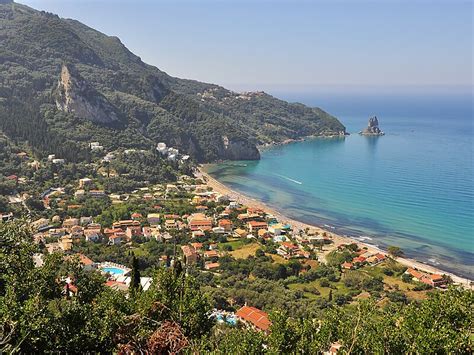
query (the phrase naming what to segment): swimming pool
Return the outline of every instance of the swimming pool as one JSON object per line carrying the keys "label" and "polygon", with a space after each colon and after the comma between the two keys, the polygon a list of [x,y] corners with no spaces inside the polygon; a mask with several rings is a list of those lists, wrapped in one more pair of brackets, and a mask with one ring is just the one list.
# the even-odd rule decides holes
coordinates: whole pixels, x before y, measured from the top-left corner
{"label": "swimming pool", "polygon": [[[229,324],[230,325],[234,326],[237,324],[237,320],[235,316],[231,315],[226,317],[225,318],[225,322]],[[216,315],[216,317],[217,321],[221,323],[224,322],[224,316],[220,313]]]}
{"label": "swimming pool", "polygon": [[101,271],[108,273],[112,275],[122,275],[126,272],[124,271],[126,270],[118,268],[114,267],[104,267],[100,269],[103,270]]}

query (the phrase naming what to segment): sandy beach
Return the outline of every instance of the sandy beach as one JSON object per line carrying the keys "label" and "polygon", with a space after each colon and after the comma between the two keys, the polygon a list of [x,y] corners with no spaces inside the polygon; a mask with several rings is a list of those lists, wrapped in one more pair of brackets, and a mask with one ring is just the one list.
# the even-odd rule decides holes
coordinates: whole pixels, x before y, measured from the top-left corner
{"label": "sandy beach", "polygon": [[[323,256],[335,249],[340,244],[356,243],[361,246],[366,247],[369,251],[374,252],[380,251],[386,254],[386,251],[375,246],[346,236],[339,235],[329,230],[322,228],[319,226],[307,224],[288,217],[260,201],[245,195],[232,189],[218,181],[204,171],[204,167],[200,166],[195,176],[206,181],[206,184],[221,194],[229,196],[230,199],[234,200],[243,205],[250,207],[259,208],[276,217],[281,222],[290,224],[294,231],[303,230],[307,228],[315,230],[321,233],[325,233],[333,240],[333,244],[325,248],[322,255]],[[452,273],[446,272],[433,266],[408,258],[398,257],[396,261],[408,267],[414,268],[429,273],[444,274],[450,276],[454,282],[467,288],[474,289],[474,285],[471,280],[456,275]]]}

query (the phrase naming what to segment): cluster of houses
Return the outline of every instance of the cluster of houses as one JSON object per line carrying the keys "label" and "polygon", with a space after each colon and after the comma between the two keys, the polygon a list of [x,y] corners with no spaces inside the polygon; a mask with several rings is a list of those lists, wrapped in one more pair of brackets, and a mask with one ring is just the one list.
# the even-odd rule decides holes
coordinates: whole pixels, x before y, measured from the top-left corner
{"label": "cluster of houses", "polygon": [[[387,257],[386,254],[379,252],[374,253],[364,248],[356,250],[355,252],[357,255],[349,262],[345,262],[341,264],[341,268],[348,270],[357,269],[365,265],[369,265],[374,266],[386,260]],[[338,246],[338,250],[344,250],[347,246],[346,244],[342,244]]]}
{"label": "cluster of houses", "polygon": [[182,162],[188,161],[190,159],[190,155],[180,155],[178,149],[171,147],[167,147],[166,143],[162,142],[161,142],[159,143],[158,143],[156,148],[159,153],[167,158],[168,160],[173,161],[178,161],[178,160]]}
{"label": "cluster of houses", "polygon": [[439,274],[431,274],[419,271],[413,268],[408,268],[405,272],[405,274],[409,275],[415,281],[417,281],[428,285],[432,287],[438,287],[442,288],[446,287],[447,280],[441,275]]}

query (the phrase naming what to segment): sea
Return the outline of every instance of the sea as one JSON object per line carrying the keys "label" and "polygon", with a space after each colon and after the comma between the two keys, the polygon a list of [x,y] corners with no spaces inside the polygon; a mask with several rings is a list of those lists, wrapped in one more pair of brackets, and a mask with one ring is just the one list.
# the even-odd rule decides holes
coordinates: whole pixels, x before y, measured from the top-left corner
{"label": "sea", "polygon": [[[456,90],[431,90],[422,88],[415,90],[351,90],[347,92],[327,92],[321,90],[298,92],[277,91],[271,94],[286,100],[320,107],[335,116],[346,126],[349,136],[338,138],[318,138],[262,149],[260,161],[225,162],[209,166],[207,170],[213,177],[235,190],[260,200],[291,218],[307,223],[314,224],[383,248],[393,245],[401,247],[406,256],[474,280],[474,190],[473,159],[473,99],[472,88]],[[375,114],[385,135],[378,137],[361,136],[357,133],[367,126],[368,118]]]}

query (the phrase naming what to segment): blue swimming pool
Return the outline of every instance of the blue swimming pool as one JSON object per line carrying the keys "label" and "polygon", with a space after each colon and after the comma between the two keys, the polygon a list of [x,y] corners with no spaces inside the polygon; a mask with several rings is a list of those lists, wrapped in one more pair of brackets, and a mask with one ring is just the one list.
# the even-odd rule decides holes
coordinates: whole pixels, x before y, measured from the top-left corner
{"label": "blue swimming pool", "polygon": [[123,275],[125,272],[125,270],[119,268],[113,267],[105,267],[101,268],[101,270],[107,273],[114,275]]}
{"label": "blue swimming pool", "polygon": [[[226,317],[225,318],[225,322],[229,324],[230,325],[234,326],[237,324],[237,320],[235,316],[228,316]],[[217,321],[220,322],[224,322],[224,318],[222,314],[217,314],[216,317]]]}

